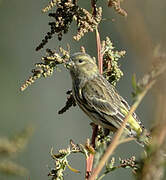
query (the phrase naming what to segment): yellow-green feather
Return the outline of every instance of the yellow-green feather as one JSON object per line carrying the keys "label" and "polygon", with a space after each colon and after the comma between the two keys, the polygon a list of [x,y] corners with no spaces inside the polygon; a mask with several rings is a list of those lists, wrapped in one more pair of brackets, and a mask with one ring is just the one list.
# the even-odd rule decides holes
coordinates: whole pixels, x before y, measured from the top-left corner
{"label": "yellow-green feather", "polygon": [[[132,130],[133,130],[138,134],[136,135],[140,135],[142,132],[142,128],[138,122],[139,121],[136,121],[134,117],[131,115],[130,115],[128,119],[128,123]],[[125,115],[129,114],[128,113],[127,108],[126,110],[122,109],[121,108],[121,112]]]}

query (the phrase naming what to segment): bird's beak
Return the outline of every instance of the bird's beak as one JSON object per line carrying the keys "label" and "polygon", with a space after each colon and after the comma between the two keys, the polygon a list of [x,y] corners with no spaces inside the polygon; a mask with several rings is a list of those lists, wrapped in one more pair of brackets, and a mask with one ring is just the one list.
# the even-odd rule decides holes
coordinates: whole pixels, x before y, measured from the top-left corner
{"label": "bird's beak", "polygon": [[69,69],[74,66],[74,62],[71,60],[67,61],[65,64],[67,69]]}

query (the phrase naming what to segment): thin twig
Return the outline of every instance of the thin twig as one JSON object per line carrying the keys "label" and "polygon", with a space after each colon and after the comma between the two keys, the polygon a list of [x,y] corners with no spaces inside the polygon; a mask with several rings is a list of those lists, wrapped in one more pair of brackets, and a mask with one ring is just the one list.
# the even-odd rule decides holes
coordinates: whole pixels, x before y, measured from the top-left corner
{"label": "thin twig", "polygon": [[86,172],[85,179],[87,180],[90,176],[92,171],[94,156],[94,154],[90,154],[86,160]]}
{"label": "thin twig", "polygon": [[[96,39],[97,47],[98,61],[99,71],[102,75],[103,71],[103,54],[101,52],[101,44],[100,37],[97,27],[96,29]],[[84,178],[88,179],[89,178],[92,171],[94,156],[93,154],[90,154],[88,158],[86,160],[86,177]],[[93,127],[93,131],[91,141],[91,145],[92,143],[93,148],[95,148],[95,141],[97,134],[98,129],[98,125],[94,125]]]}
{"label": "thin twig", "polygon": [[96,35],[97,47],[98,61],[98,65],[100,74],[103,74],[103,55],[101,51],[101,44],[100,35],[97,28],[96,29]]}
{"label": "thin twig", "polygon": [[[86,162],[86,172],[85,179],[88,179],[90,176],[92,171],[94,156],[94,154],[91,154],[87,157]],[[95,147],[95,141],[97,134],[98,129],[98,125],[93,124],[92,127],[93,131],[91,140],[91,144],[94,149]]]}
{"label": "thin twig", "polygon": [[98,165],[94,170],[92,173],[92,174],[89,179],[90,180],[95,180],[96,176],[97,177],[104,166],[106,162],[110,156],[114,151],[118,145],[119,143],[119,139],[122,134],[127,122],[129,118],[134,112],[140,103],[147,92],[152,86],[155,82],[155,80],[153,80],[148,84],[147,84],[142,92],[138,97],[137,101],[133,104],[130,110],[124,120],[121,127],[119,129],[116,133],[114,138],[113,139],[112,143],[111,143],[106,151]]}
{"label": "thin twig", "polygon": [[91,0],[92,12],[93,16],[96,16],[96,0]]}
{"label": "thin twig", "polygon": [[122,140],[119,141],[119,144],[126,143],[137,139],[133,137],[129,137],[127,138],[126,138]]}

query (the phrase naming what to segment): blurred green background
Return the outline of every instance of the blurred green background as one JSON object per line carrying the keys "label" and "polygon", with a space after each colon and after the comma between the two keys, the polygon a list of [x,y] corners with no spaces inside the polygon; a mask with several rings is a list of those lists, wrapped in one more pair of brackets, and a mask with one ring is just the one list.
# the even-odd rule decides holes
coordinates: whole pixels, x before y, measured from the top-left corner
{"label": "blurred green background", "polygon": [[[50,150],[53,145],[55,153],[58,149],[67,148],[70,139],[77,143],[84,143],[88,137],[91,137],[92,130],[89,124],[91,122],[78,107],[72,108],[62,115],[58,115],[58,110],[65,104],[66,98],[65,92],[71,88],[71,80],[68,71],[61,66],[61,71],[55,73],[51,78],[39,80],[23,92],[19,91],[20,85],[30,76],[30,72],[33,68],[35,63],[40,62],[40,58],[45,55],[45,48],[55,49],[60,45],[65,48],[66,43],[70,44],[72,54],[79,50],[81,45],[85,46],[88,54],[96,57],[96,52],[95,33],[87,33],[79,42],[75,42],[72,37],[76,32],[75,25],[72,25],[69,33],[63,36],[62,42],[58,41],[56,35],[40,52],[35,52],[35,48],[41,41],[44,36],[49,30],[48,23],[51,19],[47,15],[41,13],[41,9],[47,5],[49,1],[43,0],[34,1],[16,0],[0,0],[0,136],[11,136],[25,127],[30,124],[35,127],[35,131],[25,151],[15,158],[17,162],[27,168],[30,173],[26,178],[9,176],[0,174],[0,180],[17,179],[17,180],[26,179],[38,179],[42,180],[49,179],[47,175],[49,171],[49,167],[53,167],[53,162],[50,156]],[[166,13],[166,2],[161,0],[157,1],[153,0],[139,1],[134,0],[130,1],[124,1],[122,5],[128,13],[128,17],[125,18],[114,12],[114,10],[107,7],[107,1],[97,1],[102,4],[103,10],[103,18],[107,19],[102,21],[99,28],[101,35],[101,39],[105,39],[106,36],[109,36],[118,50],[127,50],[126,56],[120,61],[124,76],[118,84],[118,89],[121,95],[131,104],[132,100],[131,94],[132,90],[131,83],[131,77],[136,71],[137,77],[142,77],[142,75],[150,69],[152,59],[151,59],[153,51],[156,45],[160,44],[165,48],[166,38],[165,33],[166,27],[165,23]],[[145,127],[149,127],[154,118],[155,111],[154,100],[156,92],[152,90],[145,98],[137,110],[138,115],[145,125]],[[127,158],[133,155],[139,157],[142,149],[138,144],[133,142],[122,145],[117,148],[115,157]],[[81,170],[81,174],[76,174],[68,170],[65,172],[65,179],[84,179],[84,174],[85,164],[84,157],[80,155],[72,156],[71,167]],[[124,179],[133,179],[131,170],[121,169],[112,173],[111,180]],[[90,10],[90,1],[82,1],[79,2],[84,7]],[[111,179],[108,175],[105,179]]]}

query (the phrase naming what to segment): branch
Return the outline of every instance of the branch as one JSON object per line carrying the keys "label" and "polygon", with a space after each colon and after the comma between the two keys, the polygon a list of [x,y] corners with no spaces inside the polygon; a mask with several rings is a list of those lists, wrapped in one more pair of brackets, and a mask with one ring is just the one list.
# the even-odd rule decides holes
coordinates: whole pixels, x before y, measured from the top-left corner
{"label": "branch", "polygon": [[97,47],[98,61],[98,65],[100,74],[103,74],[103,53],[101,51],[101,44],[100,35],[97,28],[96,29],[96,37]]}
{"label": "branch", "polygon": [[[96,39],[97,47],[98,61],[99,71],[102,75],[103,71],[103,54],[101,52],[101,44],[100,37],[97,27],[96,29]],[[86,177],[84,178],[88,179],[92,171],[94,156],[94,154],[90,154],[86,160]],[[91,145],[92,143],[93,148],[95,148],[95,141],[97,134],[98,129],[98,125],[95,125],[94,123],[93,127],[93,131],[91,141]]]}
{"label": "branch", "polygon": [[122,124],[122,125],[118,131],[117,132],[112,142],[109,146],[102,158],[98,165],[94,170],[92,173],[92,174],[89,179],[90,180],[95,180],[96,176],[97,177],[104,166],[106,162],[110,156],[114,151],[118,145],[119,143],[119,139],[122,134],[127,122],[129,118],[134,112],[140,103],[147,92],[152,86],[155,82],[155,80],[153,80],[148,84],[147,84],[142,92],[138,97],[137,100],[132,106],[125,119]]}

